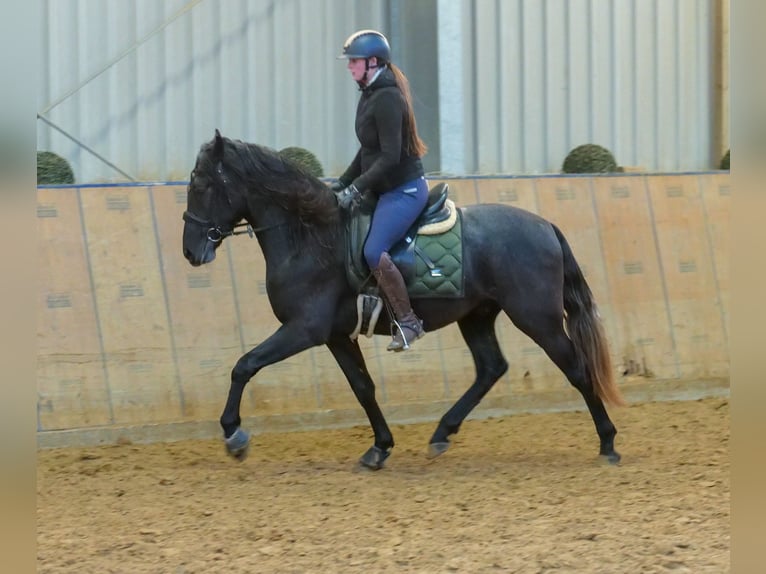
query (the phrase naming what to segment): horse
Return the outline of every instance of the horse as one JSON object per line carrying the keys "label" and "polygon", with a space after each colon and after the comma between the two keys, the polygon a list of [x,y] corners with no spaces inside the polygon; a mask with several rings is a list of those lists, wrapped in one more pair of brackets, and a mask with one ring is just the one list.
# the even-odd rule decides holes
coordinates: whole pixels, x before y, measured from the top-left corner
{"label": "horse", "polygon": [[[382,468],[394,445],[394,438],[375,396],[375,387],[357,340],[349,336],[357,323],[357,294],[347,277],[344,247],[344,217],[334,192],[323,182],[267,147],[224,137],[217,129],[212,140],[201,145],[188,185],[183,234],[183,255],[193,267],[211,263],[224,239],[242,232],[235,228],[246,225],[259,244],[266,262],[266,291],[274,314],[281,324],[274,333],[238,359],[231,372],[230,388],[220,420],[227,453],[239,460],[246,458],[251,434],[241,427],[240,404],[246,384],[262,369],[315,346],[326,345],[337,362],[368,419],[374,434],[374,443],[359,459],[361,466],[376,470]],[[614,447],[616,429],[605,407],[626,404],[615,383],[604,329],[591,291],[564,235],[554,224],[528,211],[501,203],[458,207],[462,218],[464,291],[457,298],[413,298],[412,307],[429,333],[455,322],[472,355],[476,371],[475,380],[439,421],[426,449],[429,459],[445,453],[464,420],[509,368],[496,337],[495,321],[501,311],[547,354],[585,401],[599,437],[599,456],[616,465],[621,457]],[[390,334],[388,322],[382,319],[374,326],[374,334]],[[381,319],[390,312],[383,309]]]}

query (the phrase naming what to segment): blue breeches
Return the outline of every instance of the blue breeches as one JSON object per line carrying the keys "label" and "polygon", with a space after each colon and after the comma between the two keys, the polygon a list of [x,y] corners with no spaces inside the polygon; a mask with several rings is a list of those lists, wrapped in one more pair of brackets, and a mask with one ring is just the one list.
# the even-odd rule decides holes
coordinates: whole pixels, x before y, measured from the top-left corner
{"label": "blue breeches", "polygon": [[420,177],[380,195],[378,202],[373,215],[370,230],[364,246],[364,255],[367,263],[371,270],[377,267],[382,253],[390,250],[393,245],[403,238],[406,232],[421,213],[426,204],[428,196],[428,185],[425,177]]}

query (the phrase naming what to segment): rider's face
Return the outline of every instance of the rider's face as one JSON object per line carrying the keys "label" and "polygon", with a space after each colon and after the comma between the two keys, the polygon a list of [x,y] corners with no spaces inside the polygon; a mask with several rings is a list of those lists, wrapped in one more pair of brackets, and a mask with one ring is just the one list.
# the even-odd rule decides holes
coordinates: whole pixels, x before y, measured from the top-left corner
{"label": "rider's face", "polygon": [[[349,58],[348,61],[347,67],[351,74],[354,81],[359,82],[364,80],[366,68],[364,58]],[[376,58],[370,58],[370,65],[371,67],[376,65]]]}

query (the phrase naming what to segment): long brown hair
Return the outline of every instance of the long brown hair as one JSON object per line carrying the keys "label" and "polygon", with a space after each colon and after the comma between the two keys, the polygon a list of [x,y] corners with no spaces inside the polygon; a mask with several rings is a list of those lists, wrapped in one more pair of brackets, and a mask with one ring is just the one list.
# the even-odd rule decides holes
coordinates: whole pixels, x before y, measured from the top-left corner
{"label": "long brown hair", "polygon": [[405,124],[407,129],[408,138],[405,144],[405,148],[408,154],[422,157],[427,153],[428,147],[418,135],[416,121],[413,108],[411,94],[408,80],[402,71],[396,66],[390,62],[388,64],[394,76],[397,86],[403,95],[406,106]]}

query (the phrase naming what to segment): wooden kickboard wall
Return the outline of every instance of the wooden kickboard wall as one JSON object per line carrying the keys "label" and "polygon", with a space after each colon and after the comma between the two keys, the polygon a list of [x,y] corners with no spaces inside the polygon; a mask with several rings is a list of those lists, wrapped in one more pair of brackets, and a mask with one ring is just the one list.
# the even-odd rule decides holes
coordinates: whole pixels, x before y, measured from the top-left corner
{"label": "wooden kickboard wall", "polygon": [[[217,420],[227,396],[230,372],[239,357],[277,329],[265,292],[265,265],[257,242],[245,236],[227,239],[214,263],[193,269],[182,256],[181,240],[186,187],[176,185],[38,188],[37,201],[39,267],[37,320],[38,366],[38,430],[45,431]],[[430,179],[430,185],[446,180],[455,204],[505,203],[533,211],[555,223],[565,234],[592,289],[602,315],[618,378],[677,381],[729,377],[728,331],[730,174],[723,172],[695,174],[570,177],[565,176]],[[474,364],[455,324],[422,339],[410,353],[386,353],[386,338],[360,339],[383,411],[417,412],[417,405],[457,400],[475,377]],[[328,349],[321,347],[260,371],[247,387],[242,405],[243,416],[282,415],[362,411]],[[502,316],[497,321],[498,337],[510,368],[487,396],[496,402],[522,395],[535,397],[569,385],[541,349]]]}

